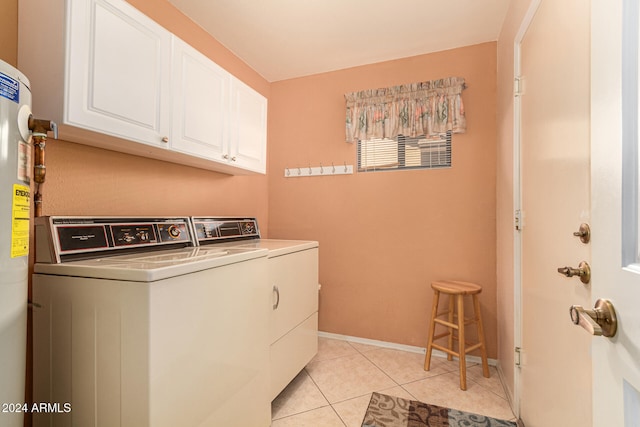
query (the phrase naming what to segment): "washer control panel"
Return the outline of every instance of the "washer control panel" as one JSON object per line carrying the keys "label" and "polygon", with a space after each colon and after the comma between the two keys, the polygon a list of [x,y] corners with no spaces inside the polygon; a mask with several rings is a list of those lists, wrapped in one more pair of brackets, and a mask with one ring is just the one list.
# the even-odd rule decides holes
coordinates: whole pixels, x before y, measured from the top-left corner
{"label": "washer control panel", "polygon": [[36,236],[45,232],[50,236],[50,246],[54,253],[53,260],[60,262],[67,258],[76,259],[84,255],[97,256],[101,253],[114,255],[120,251],[130,249],[143,248],[147,250],[160,246],[164,248],[168,246],[184,247],[197,245],[191,233],[189,218],[154,218],[140,217],[136,218],[112,217],[44,217],[36,222]]}
{"label": "washer control panel", "polygon": [[200,244],[236,240],[259,239],[260,235],[256,218],[232,217],[202,218],[193,217],[192,222],[196,238]]}

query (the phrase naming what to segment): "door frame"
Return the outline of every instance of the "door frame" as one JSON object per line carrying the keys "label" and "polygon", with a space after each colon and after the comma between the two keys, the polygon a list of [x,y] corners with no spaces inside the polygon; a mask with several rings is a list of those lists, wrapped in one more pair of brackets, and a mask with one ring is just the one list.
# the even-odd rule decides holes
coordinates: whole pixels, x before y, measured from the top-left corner
{"label": "door frame", "polygon": [[[517,353],[523,344],[522,329],[523,321],[522,316],[523,310],[522,287],[522,240],[521,231],[524,220],[522,216],[522,187],[521,164],[521,116],[522,102],[520,94],[523,89],[523,83],[521,79],[521,45],[525,35],[540,5],[542,0],[532,0],[522,20],[514,41],[514,84],[513,127],[513,195],[514,231],[513,235],[514,269],[514,352],[516,358],[520,357]],[[514,362],[514,400],[511,407],[518,419],[521,415],[520,401],[521,397],[520,365],[522,360]]]}

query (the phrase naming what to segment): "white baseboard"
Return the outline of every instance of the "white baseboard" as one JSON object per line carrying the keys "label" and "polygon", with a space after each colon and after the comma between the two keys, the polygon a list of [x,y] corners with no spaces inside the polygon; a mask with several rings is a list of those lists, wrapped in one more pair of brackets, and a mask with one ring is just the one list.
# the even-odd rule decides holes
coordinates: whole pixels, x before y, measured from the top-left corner
{"label": "white baseboard", "polygon": [[[318,336],[325,338],[345,341],[385,348],[394,349],[402,351],[424,354],[426,353],[426,348],[402,344],[383,341],[357,337],[338,334],[321,331],[318,331]],[[481,358],[478,356],[467,356],[467,361],[475,363],[481,363]],[[447,354],[438,350],[433,350],[432,356],[446,358]],[[497,366],[497,360],[488,358],[488,364],[492,366]]]}

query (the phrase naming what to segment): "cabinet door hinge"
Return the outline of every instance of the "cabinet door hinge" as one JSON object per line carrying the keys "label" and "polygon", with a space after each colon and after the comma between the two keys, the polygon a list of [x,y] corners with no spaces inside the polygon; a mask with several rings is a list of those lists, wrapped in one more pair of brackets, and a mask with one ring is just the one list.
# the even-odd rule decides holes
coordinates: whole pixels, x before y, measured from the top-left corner
{"label": "cabinet door hinge", "polygon": [[520,77],[515,77],[514,80],[514,95],[515,97],[519,97],[522,93],[522,78]]}
{"label": "cabinet door hinge", "polygon": [[519,347],[515,347],[515,354],[514,359],[516,368],[521,366],[521,348]]}
{"label": "cabinet door hinge", "polygon": [[520,209],[517,209],[514,214],[514,222],[515,230],[520,231],[522,230],[522,213]]}

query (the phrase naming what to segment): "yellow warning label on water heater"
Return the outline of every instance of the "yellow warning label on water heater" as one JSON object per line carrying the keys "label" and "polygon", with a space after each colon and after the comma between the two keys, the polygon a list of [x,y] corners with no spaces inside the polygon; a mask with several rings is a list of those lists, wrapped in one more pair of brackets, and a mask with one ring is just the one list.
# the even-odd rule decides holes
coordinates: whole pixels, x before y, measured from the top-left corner
{"label": "yellow warning label on water heater", "polygon": [[13,186],[12,211],[11,253],[11,258],[27,256],[29,252],[29,233],[30,229],[29,225],[30,215],[30,188],[27,186],[15,184]]}

